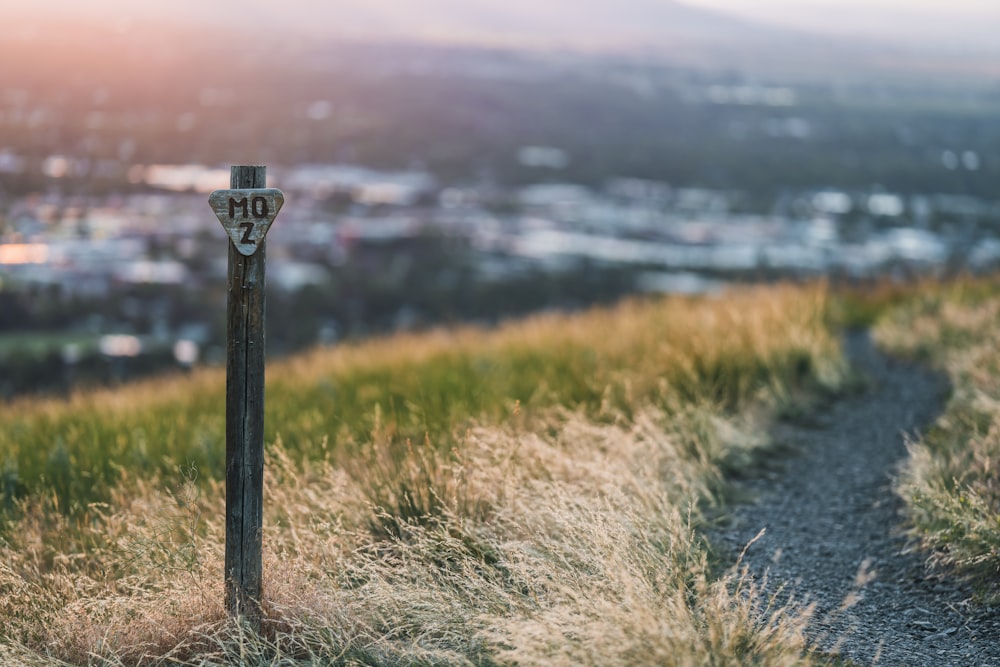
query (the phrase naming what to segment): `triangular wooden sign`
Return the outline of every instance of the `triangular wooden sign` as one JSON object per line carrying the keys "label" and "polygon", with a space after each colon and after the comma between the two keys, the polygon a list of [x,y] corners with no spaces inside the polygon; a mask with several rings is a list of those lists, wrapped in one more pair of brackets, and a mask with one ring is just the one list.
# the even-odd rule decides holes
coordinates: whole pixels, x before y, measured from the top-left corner
{"label": "triangular wooden sign", "polygon": [[239,253],[245,256],[252,256],[264,240],[273,221],[284,202],[283,192],[273,188],[244,189],[216,190],[209,195],[209,203]]}

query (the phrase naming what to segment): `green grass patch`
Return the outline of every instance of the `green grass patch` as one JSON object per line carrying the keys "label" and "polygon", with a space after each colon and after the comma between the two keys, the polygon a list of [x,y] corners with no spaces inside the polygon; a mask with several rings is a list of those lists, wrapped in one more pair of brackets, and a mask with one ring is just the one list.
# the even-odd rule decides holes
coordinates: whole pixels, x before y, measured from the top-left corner
{"label": "green grass patch", "polygon": [[[398,443],[429,440],[437,447],[448,449],[472,422],[500,423],[518,413],[520,421],[554,407],[583,411],[596,419],[617,419],[648,403],[668,408],[677,401],[717,403],[732,411],[766,391],[773,397],[795,397],[801,388],[839,382],[837,344],[823,329],[823,304],[814,294],[780,289],[772,293],[746,291],[715,301],[666,300],[638,301],[577,316],[549,315],[489,331],[468,329],[396,338],[315,351],[267,367],[265,441],[281,436],[288,449],[325,456],[349,455],[379,431]],[[78,393],[67,400],[20,401],[0,409],[4,427],[0,434],[3,502],[7,507],[24,494],[53,492],[62,510],[75,511],[106,499],[124,472],[170,477],[181,467],[196,467],[205,480],[222,478],[224,463],[224,372],[205,369],[186,377],[159,378],[111,391]]]}

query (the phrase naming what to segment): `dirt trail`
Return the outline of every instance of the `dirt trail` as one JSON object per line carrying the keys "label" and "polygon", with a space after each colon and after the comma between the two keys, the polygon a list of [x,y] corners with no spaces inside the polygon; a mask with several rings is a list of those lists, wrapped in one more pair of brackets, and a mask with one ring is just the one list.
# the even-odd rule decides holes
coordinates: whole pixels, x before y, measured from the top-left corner
{"label": "dirt trail", "polygon": [[835,652],[862,665],[948,666],[1000,665],[1000,614],[970,604],[970,592],[962,586],[928,572],[921,555],[910,550],[899,530],[904,520],[902,501],[892,491],[892,479],[906,455],[905,436],[917,434],[940,414],[948,389],[946,380],[920,367],[890,360],[874,350],[866,335],[856,334],[846,341],[848,357],[872,382],[868,390],[837,401],[807,425],[780,424],[774,436],[796,450],[782,470],[741,483],[757,500],[734,507],[734,521],[711,536],[719,549],[735,561],[741,551],[763,528],[767,531],[747,548],[743,561],[758,581],[766,581],[768,595],[783,588],[798,601],[817,605],[810,626],[810,638],[822,651]]}

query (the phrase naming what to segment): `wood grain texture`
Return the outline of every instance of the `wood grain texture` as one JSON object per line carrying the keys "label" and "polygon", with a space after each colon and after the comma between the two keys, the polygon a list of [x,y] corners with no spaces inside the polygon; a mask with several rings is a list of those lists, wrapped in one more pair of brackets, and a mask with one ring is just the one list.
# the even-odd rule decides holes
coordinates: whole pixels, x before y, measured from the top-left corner
{"label": "wood grain texture", "polygon": [[[231,616],[244,618],[252,628],[259,631],[262,582],[262,523],[265,335],[265,249],[263,238],[256,252],[248,256],[241,254],[232,242],[228,244],[226,449],[226,541],[225,556],[226,608]],[[266,179],[265,167],[241,167],[232,167],[231,184],[234,189],[264,188]]]}

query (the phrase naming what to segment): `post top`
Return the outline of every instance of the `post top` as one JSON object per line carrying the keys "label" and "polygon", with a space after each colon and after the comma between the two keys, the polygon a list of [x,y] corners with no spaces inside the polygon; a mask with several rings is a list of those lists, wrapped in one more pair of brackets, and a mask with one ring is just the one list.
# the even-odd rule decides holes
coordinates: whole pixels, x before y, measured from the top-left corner
{"label": "post top", "polygon": [[230,182],[230,188],[261,188],[266,187],[266,166],[260,165],[231,165]]}

